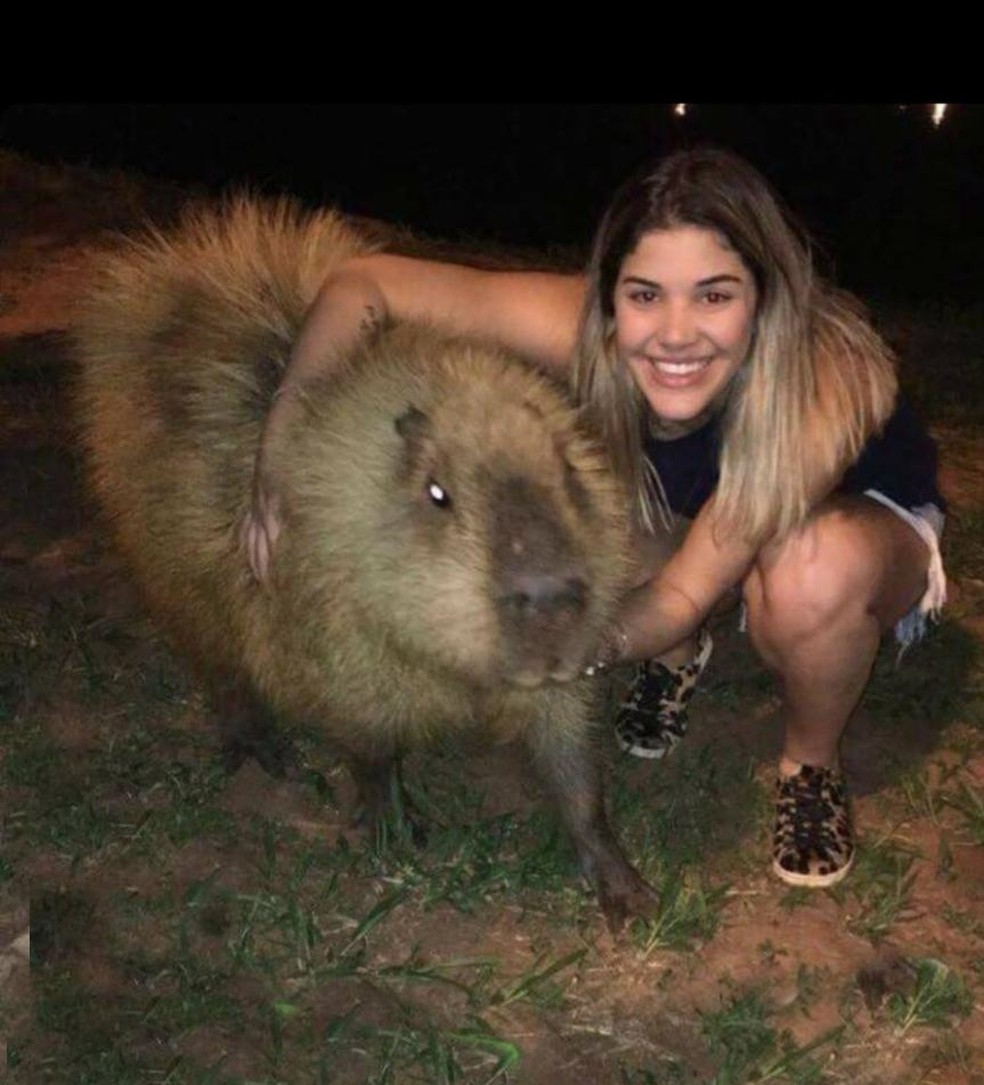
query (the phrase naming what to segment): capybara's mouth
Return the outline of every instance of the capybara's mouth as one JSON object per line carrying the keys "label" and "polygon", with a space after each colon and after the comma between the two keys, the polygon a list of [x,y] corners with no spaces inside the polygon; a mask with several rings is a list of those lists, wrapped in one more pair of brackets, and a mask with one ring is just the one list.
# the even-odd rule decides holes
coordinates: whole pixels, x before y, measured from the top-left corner
{"label": "capybara's mouth", "polygon": [[523,667],[504,673],[503,678],[507,683],[525,689],[532,689],[551,684],[563,684],[573,681],[582,674],[583,667],[575,662],[567,660],[547,660],[538,665],[530,665],[528,660]]}

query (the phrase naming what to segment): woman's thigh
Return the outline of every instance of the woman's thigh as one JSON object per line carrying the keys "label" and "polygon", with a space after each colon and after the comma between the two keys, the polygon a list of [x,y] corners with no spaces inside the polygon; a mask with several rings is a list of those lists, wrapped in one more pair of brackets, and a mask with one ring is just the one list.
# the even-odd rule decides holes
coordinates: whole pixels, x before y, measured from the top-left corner
{"label": "woman's thigh", "polygon": [[751,594],[766,602],[800,598],[860,608],[875,617],[883,630],[891,627],[919,601],[926,587],[930,553],[926,543],[913,528],[888,507],[861,495],[837,495],[819,505],[802,529],[763,549],[746,581],[746,597]]}

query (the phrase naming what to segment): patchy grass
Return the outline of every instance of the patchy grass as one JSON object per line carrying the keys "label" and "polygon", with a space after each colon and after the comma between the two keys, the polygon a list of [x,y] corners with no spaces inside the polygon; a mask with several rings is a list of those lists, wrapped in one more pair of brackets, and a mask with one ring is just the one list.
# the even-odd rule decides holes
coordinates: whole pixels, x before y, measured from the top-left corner
{"label": "patchy grass", "polygon": [[702,1014],[702,1031],[721,1063],[710,1085],[743,1085],[748,1082],[780,1081],[808,1085],[822,1081],[824,1076],[818,1053],[834,1044],[842,1032],[839,1028],[820,1035],[804,1046],[797,1045],[788,1032],[777,1030],[771,1020],[774,1011],[761,991],[754,990],[732,996],[723,1008]]}

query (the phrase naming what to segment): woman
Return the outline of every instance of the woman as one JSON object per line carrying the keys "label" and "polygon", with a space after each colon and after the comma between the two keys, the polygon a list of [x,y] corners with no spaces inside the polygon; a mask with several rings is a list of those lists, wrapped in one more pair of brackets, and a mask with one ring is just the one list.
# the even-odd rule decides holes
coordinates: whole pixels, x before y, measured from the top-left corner
{"label": "woman", "polygon": [[[292,411],[295,391],[377,324],[392,319],[424,319],[458,332],[494,338],[544,365],[569,373],[576,396],[605,434],[617,469],[630,486],[640,533],[656,539],[680,516],[693,518],[677,551],[629,596],[590,670],[644,660],[615,727],[622,747],[639,756],[662,756],[686,731],[685,702],[711,651],[702,623],[723,594],[740,585],[752,644],[783,684],[785,738],[778,771],[773,870],[792,885],[829,886],[844,878],[855,858],[852,831],[838,760],[839,739],[868,679],[882,632],[894,624],[906,644],[943,602],[946,587],[937,547],[944,505],[935,485],[935,447],[897,396],[896,374],[890,353],[850,299],[816,278],[809,250],[762,176],[734,155],[712,150],[677,153],[619,190],[602,220],[586,276],[492,272],[380,254],[352,260],[327,278],[310,312],[267,424],[267,434]],[[275,466],[261,450],[247,543],[254,572],[263,577],[281,522]]]}

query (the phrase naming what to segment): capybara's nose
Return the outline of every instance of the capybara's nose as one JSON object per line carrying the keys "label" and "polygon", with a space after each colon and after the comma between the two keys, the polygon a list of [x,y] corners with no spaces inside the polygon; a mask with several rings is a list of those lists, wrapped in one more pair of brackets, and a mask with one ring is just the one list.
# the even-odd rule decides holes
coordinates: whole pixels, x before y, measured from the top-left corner
{"label": "capybara's nose", "polygon": [[523,615],[548,615],[558,611],[583,612],[587,599],[587,588],[583,580],[577,577],[543,573],[525,573],[514,575],[511,587],[505,598],[508,605]]}

